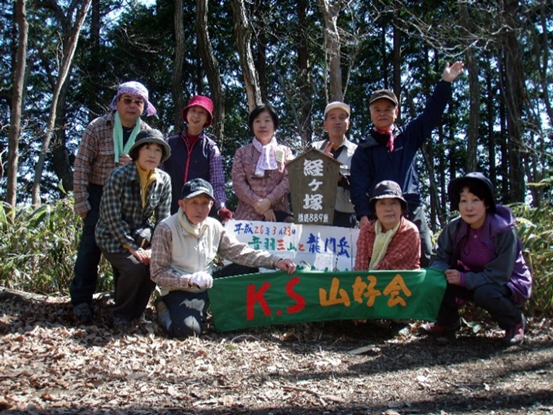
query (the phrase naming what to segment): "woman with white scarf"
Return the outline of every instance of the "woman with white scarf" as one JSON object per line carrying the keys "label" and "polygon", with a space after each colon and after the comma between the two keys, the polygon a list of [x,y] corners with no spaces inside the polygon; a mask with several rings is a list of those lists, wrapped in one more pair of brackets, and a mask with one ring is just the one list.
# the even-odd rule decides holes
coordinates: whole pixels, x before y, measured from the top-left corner
{"label": "woman with white scarf", "polygon": [[232,174],[233,188],[239,201],[234,216],[236,220],[247,220],[292,222],[292,217],[288,200],[288,195],[290,190],[286,163],[293,158],[290,148],[284,145],[278,144],[275,135],[279,121],[275,110],[268,104],[262,104],[254,109],[249,116],[248,124],[254,135],[252,142],[236,151],[233,163]]}
{"label": "woman with white scarf", "polygon": [[370,202],[371,207],[376,213],[377,219],[370,222],[362,227],[357,242],[357,250],[354,270],[411,270],[420,268],[420,237],[417,227],[403,216],[407,208],[407,203],[403,197],[401,187],[395,182],[386,180],[377,184]]}

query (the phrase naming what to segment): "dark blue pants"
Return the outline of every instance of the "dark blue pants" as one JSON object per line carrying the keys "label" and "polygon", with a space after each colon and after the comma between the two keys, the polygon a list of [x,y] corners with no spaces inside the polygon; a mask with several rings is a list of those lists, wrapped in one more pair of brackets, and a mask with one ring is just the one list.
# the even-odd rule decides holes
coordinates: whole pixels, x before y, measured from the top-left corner
{"label": "dark blue pants", "polygon": [[101,256],[101,252],[95,241],[95,228],[99,218],[99,212],[101,199],[104,187],[97,185],[90,184],[88,189],[89,193],[89,201],[91,208],[86,217],[78,249],[76,262],[74,270],[75,274],[72,282],[70,288],[71,301],[74,306],[84,303],[91,304],[93,295],[96,289],[98,274],[98,268]]}
{"label": "dark blue pants", "polygon": [[333,226],[348,228],[354,228],[357,224],[355,213],[351,213],[343,212],[335,210],[334,213]]}
{"label": "dark blue pants", "polygon": [[510,289],[505,285],[491,283],[480,286],[474,291],[457,285],[449,284],[447,286],[437,318],[438,323],[450,326],[455,325],[459,319],[457,298],[464,300],[473,302],[478,306],[486,310],[502,329],[506,330],[513,327],[522,321],[522,311],[509,299],[511,295]]}
{"label": "dark blue pants", "polygon": [[431,233],[429,228],[427,222],[425,214],[425,210],[423,206],[419,206],[412,210],[410,206],[405,213],[405,217],[416,225],[419,231],[421,242],[421,255],[420,264],[421,268],[428,268],[432,254],[432,246]]}
{"label": "dark blue pants", "polygon": [[170,338],[185,338],[194,335],[199,336],[203,329],[206,311],[209,304],[207,291],[196,293],[176,290],[178,291],[172,291],[160,298],[166,305],[170,313],[172,323],[170,327],[166,330],[167,334]]}

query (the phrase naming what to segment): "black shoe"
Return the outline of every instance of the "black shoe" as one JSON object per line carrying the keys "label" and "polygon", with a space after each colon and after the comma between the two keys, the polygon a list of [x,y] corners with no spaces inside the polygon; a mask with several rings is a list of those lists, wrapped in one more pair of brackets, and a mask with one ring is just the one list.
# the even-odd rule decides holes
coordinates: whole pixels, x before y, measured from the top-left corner
{"label": "black shoe", "polygon": [[506,330],[504,341],[507,346],[514,346],[523,344],[524,340],[524,336],[527,324],[526,319],[524,315],[523,315],[520,323]]}
{"label": "black shoe", "polygon": [[92,310],[91,309],[89,304],[87,303],[81,303],[81,304],[74,306],[73,309],[74,314],[80,322],[84,323],[88,323],[92,322],[93,318]]}
{"label": "black shoe", "polygon": [[129,319],[121,317],[114,317],[113,320],[113,325],[114,329],[120,332],[124,333],[128,333],[132,328],[132,323]]}

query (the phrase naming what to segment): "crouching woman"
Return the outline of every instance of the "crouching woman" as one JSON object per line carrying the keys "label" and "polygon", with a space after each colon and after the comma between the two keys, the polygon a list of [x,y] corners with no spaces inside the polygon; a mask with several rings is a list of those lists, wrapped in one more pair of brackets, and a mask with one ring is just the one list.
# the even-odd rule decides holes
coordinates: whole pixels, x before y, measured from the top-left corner
{"label": "crouching woman", "polygon": [[170,156],[170,149],[159,130],[142,130],[137,136],[134,144],[129,152],[132,162],[116,169],[109,175],[105,185],[100,207],[100,215],[95,234],[97,243],[105,257],[120,274],[116,282],[115,306],[113,308],[113,322],[115,328],[125,332],[132,327],[132,321],[141,317],[147,305],[155,284],[150,280],[149,269],[151,252],[148,235],[158,223],[170,215],[171,187],[169,175],[156,167]]}
{"label": "crouching woman", "polygon": [[522,246],[515,229],[515,218],[510,209],[495,202],[493,186],[490,180],[481,173],[473,172],[450,182],[448,190],[452,210],[459,210],[461,216],[449,222],[442,232],[438,240],[436,258],[431,262],[430,267],[444,270],[448,285],[436,321],[424,327],[427,332],[438,335],[452,334],[459,329],[460,324],[458,310],[459,304],[463,301],[471,301],[486,310],[505,332],[504,342],[508,345],[515,345],[523,343],[526,320],[519,306],[530,297],[532,280],[531,273],[523,258]]}

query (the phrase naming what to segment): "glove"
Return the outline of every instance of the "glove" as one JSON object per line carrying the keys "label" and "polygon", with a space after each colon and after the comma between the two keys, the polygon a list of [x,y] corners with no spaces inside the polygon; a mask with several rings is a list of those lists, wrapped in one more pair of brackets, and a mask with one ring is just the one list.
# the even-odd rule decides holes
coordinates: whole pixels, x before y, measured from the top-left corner
{"label": "glove", "polygon": [[222,207],[218,212],[219,217],[221,221],[222,222],[226,222],[224,221],[228,220],[232,219],[233,215],[233,214],[229,209]]}
{"label": "glove", "polygon": [[192,274],[189,280],[190,285],[195,284],[193,285],[197,285],[200,289],[208,288],[212,288],[213,284],[213,279],[211,275],[206,272],[202,271],[200,271]]}

